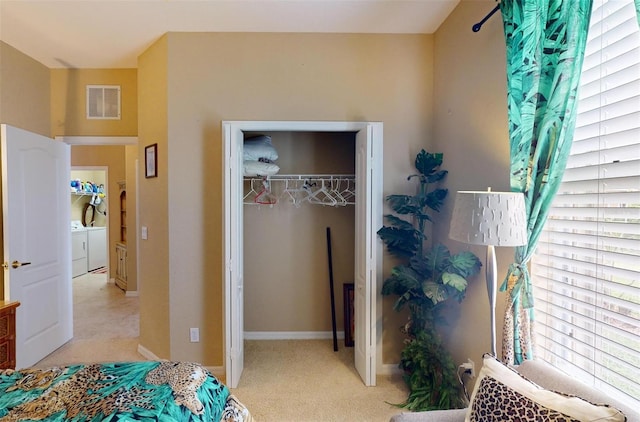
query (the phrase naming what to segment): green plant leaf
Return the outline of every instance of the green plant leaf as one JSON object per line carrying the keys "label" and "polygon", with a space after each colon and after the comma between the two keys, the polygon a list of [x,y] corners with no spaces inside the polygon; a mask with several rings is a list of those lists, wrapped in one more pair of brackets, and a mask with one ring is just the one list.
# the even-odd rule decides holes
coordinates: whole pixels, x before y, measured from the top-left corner
{"label": "green plant leaf", "polygon": [[402,297],[405,293],[409,292],[409,296],[405,299],[410,299],[412,293],[421,290],[421,282],[418,274],[409,267],[404,265],[398,265],[392,269],[390,277],[383,282],[382,291],[383,296],[384,295],[394,294]]}
{"label": "green plant leaf", "polygon": [[407,342],[401,354],[400,368],[404,371],[404,379],[410,391],[407,399],[403,407],[415,411],[442,409],[461,408],[465,406],[462,390],[456,374],[457,368],[450,354],[445,348],[435,329],[431,328],[421,332],[414,338]]}
{"label": "green plant leaf", "polygon": [[388,203],[391,207],[396,213],[404,215],[409,214],[413,214],[421,211],[420,205],[413,196],[405,195],[390,195],[386,197]]}
{"label": "green plant leaf", "polygon": [[[416,218],[416,219],[424,221],[432,221],[430,217],[426,214],[421,212],[418,212],[414,214]],[[426,236],[425,237],[426,239]]]}
{"label": "green plant leaf", "polygon": [[426,195],[425,194],[423,206],[426,206],[435,211],[439,212],[444,202],[444,200],[448,194],[448,189],[436,189]]}
{"label": "green plant leaf", "polygon": [[482,264],[478,257],[472,253],[468,251],[464,251],[450,257],[449,261],[450,265],[448,269],[449,272],[454,272],[459,275],[463,277],[469,277],[478,273],[482,265]]}
{"label": "green plant leaf", "polygon": [[435,183],[440,181],[444,179],[448,173],[448,171],[446,170],[440,170],[426,177],[426,181],[429,183]]}
{"label": "green plant leaf", "polygon": [[422,149],[416,156],[415,164],[415,168],[424,176],[428,176],[434,173],[443,162],[443,153],[429,153]]}
{"label": "green plant leaf", "polygon": [[432,271],[431,273],[432,268],[429,266],[429,262],[424,257],[418,256],[413,256],[410,260],[409,264],[412,269],[417,273],[424,279],[428,279],[432,278]]}
{"label": "green plant leaf", "polygon": [[423,291],[426,297],[432,301],[434,305],[444,301],[448,299],[449,295],[446,287],[442,284],[432,281],[427,281],[423,283]]}
{"label": "green plant leaf", "polygon": [[440,273],[446,269],[449,263],[450,253],[448,249],[445,245],[441,244],[437,244],[425,255],[426,263],[430,269],[430,273],[434,276]]}
{"label": "green plant leaf", "polygon": [[399,296],[395,303],[393,307],[394,311],[401,311],[406,304],[411,300],[411,296],[410,292],[405,292],[403,295]]}
{"label": "green plant leaf", "polygon": [[445,271],[442,275],[443,284],[450,286],[454,288],[460,292],[462,292],[466,290],[468,284],[467,280],[463,277],[457,274],[446,272]]}
{"label": "green plant leaf", "polygon": [[400,228],[384,226],[377,233],[386,245],[389,252],[395,256],[408,258],[414,255],[418,249],[422,240],[418,237],[422,234],[411,226],[410,229],[400,229]]}
{"label": "green plant leaf", "polygon": [[413,225],[409,222],[394,215],[390,214],[387,214],[384,216],[391,226],[401,229],[406,230],[412,230],[414,229]]}

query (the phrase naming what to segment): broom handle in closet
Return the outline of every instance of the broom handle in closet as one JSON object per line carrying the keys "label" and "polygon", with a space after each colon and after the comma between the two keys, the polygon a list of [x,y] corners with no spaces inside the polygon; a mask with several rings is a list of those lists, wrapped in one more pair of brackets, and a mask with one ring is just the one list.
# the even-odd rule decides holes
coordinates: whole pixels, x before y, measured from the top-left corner
{"label": "broom handle in closet", "polygon": [[330,292],[332,321],[333,339],[333,347],[334,351],[338,351],[337,335],[336,330],[335,302],[334,291],[333,271],[332,264],[331,236],[330,231],[330,227],[326,227],[327,244],[328,256],[329,276]]}

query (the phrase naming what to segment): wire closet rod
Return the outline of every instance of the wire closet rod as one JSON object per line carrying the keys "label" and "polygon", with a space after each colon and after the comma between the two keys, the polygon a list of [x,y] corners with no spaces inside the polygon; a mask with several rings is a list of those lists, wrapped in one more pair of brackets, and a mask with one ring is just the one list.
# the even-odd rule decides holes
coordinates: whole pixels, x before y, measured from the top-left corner
{"label": "wire closet rod", "polygon": [[[253,204],[262,205],[273,205],[280,199],[284,199],[297,207],[304,203],[334,206],[355,205],[355,175],[319,174],[310,174],[306,175],[300,174],[290,175],[279,174],[265,177],[244,177],[244,181],[249,183],[248,188],[243,198],[243,203],[247,205]],[[273,182],[278,182],[281,191],[279,195],[272,191]]]}
{"label": "wire closet rod", "polygon": [[[321,179],[325,179],[329,180],[334,179],[355,179],[355,174],[275,174],[277,175],[264,176],[268,180],[286,180],[284,179],[292,180]],[[257,177],[253,177],[254,179]],[[247,177],[244,178],[247,179]]]}
{"label": "wire closet rod", "polygon": [[472,28],[473,32],[479,32],[481,28],[484,23],[489,19],[500,9],[500,5],[499,4],[490,12],[479,22],[473,25]]}

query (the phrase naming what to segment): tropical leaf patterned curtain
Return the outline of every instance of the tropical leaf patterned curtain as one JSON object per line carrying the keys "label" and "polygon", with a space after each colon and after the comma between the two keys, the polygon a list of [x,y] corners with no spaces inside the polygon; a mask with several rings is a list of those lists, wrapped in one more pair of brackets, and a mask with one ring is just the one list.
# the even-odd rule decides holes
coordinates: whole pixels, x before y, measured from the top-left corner
{"label": "tropical leaf patterned curtain", "polygon": [[639,25],[640,25],[640,0],[635,0],[635,4],[637,16]]}
{"label": "tropical leaf patterned curtain", "polygon": [[516,248],[515,257],[500,291],[507,291],[507,306],[504,323],[502,360],[513,365],[533,357],[533,300],[531,283],[527,265],[533,253],[548,212],[548,207],[559,187],[569,154],[575,125],[577,94],[592,5],[592,0],[502,0],[501,6],[506,42],[509,122],[511,166],[511,191],[524,193],[528,222],[528,245]]}

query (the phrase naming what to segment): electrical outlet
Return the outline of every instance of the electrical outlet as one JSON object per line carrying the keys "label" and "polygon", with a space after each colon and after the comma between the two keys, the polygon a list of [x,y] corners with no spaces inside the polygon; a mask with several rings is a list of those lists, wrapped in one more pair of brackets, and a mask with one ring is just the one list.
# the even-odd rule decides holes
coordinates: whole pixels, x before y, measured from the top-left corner
{"label": "electrical outlet", "polygon": [[467,363],[463,363],[459,366],[464,370],[464,373],[469,375],[471,377],[469,378],[474,378],[476,376],[475,371],[475,364],[469,357]]}
{"label": "electrical outlet", "polygon": [[199,328],[190,328],[190,341],[193,342],[199,342]]}

